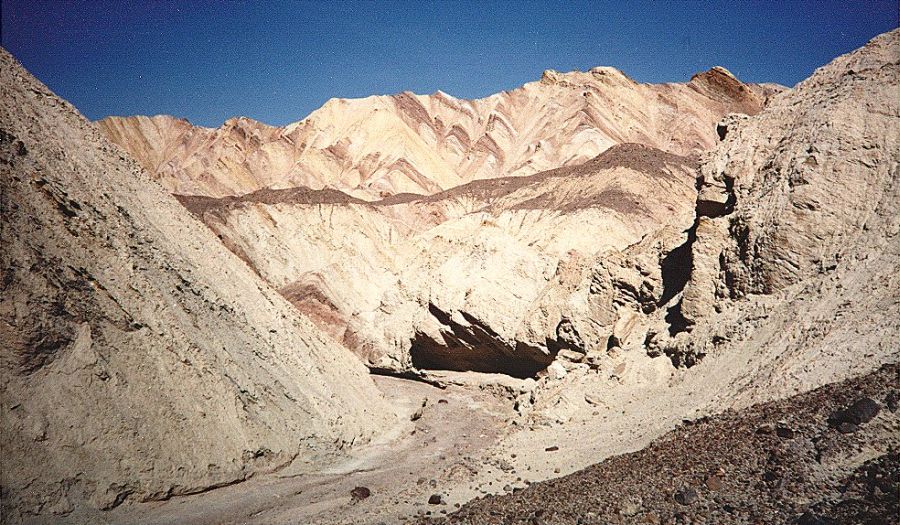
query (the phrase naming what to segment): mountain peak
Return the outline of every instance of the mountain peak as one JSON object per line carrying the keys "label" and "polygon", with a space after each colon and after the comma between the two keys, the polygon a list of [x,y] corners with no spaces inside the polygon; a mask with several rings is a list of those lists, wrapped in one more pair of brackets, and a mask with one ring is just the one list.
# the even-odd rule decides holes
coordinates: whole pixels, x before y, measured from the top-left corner
{"label": "mountain peak", "polygon": [[[424,97],[407,91],[392,95],[353,99],[331,99],[300,123],[282,129],[253,125],[251,120],[233,119],[207,136],[166,134],[149,127],[147,135],[119,130],[110,137],[134,155],[175,193],[217,197],[246,194],[266,187],[332,187],[364,199],[380,198],[382,194],[409,193],[428,194],[478,179],[525,175],[589,160],[617,142],[640,142],[680,156],[701,151],[716,144],[715,125],[727,112],[757,113],[766,101],[721,67],[696,75],[689,84],[637,84],[616,67],[600,66],[584,71],[562,72],[548,68],[537,82],[475,100],[458,99],[442,91]],[[672,115],[670,107],[691,108],[683,115]],[[611,99],[622,103],[612,114]]]}

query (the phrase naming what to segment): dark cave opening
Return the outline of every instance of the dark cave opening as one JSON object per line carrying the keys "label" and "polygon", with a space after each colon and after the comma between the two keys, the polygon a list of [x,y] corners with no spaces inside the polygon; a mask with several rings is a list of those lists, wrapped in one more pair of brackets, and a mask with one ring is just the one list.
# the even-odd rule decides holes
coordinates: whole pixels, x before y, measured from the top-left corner
{"label": "dark cave opening", "polygon": [[657,306],[663,306],[683,290],[690,278],[693,264],[693,245],[696,240],[696,235],[698,219],[687,232],[688,236],[685,242],[672,250],[664,257],[661,263],[661,269],[663,285],[663,292]]}
{"label": "dark cave opening", "polygon": [[532,378],[552,362],[558,349],[549,347],[550,354],[517,341],[513,348],[498,334],[483,322],[464,312],[460,312],[467,324],[463,325],[454,321],[452,316],[434,305],[429,304],[429,313],[442,324],[439,342],[427,334],[417,333],[411,342],[410,355],[413,367],[419,370],[437,370],[468,371],[505,374],[517,378]]}
{"label": "dark cave opening", "polygon": [[546,356],[546,360],[537,360],[529,353],[516,351],[520,356],[501,352],[492,346],[470,346],[463,344],[452,344],[452,337],[447,338],[450,345],[436,343],[429,338],[417,336],[413,341],[409,351],[414,369],[425,370],[469,371],[484,373],[499,373],[522,379],[534,377],[552,362],[554,356]]}

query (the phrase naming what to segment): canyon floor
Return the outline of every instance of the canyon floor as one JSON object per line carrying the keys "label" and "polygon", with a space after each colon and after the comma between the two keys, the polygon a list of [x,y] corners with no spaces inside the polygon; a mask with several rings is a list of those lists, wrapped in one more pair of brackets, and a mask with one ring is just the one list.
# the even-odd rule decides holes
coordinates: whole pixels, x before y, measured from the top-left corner
{"label": "canyon floor", "polygon": [[[646,445],[628,435],[617,445],[586,447],[578,441],[588,433],[601,434],[612,418],[606,411],[593,410],[590,415],[558,425],[535,426],[524,431],[533,438],[516,442],[514,452],[503,445],[524,421],[513,408],[513,397],[525,382],[494,374],[447,372],[428,377],[435,383],[377,375],[376,385],[394,406],[399,407],[407,422],[379,440],[322,464],[294,463],[278,471],[203,493],[120,507],[108,512],[74,512],[58,523],[210,524],[337,524],[450,523],[479,524],[524,523],[556,524],[645,523],[740,523],[831,524],[842,523],[881,524],[886,516],[897,516],[900,485],[900,412],[900,371],[896,365],[886,365],[873,372],[778,401],[712,415],[692,414],[646,432],[655,438]],[[632,415],[653,421],[648,413]]]}
{"label": "canyon floor", "polygon": [[[199,494],[122,507],[106,513],[68,516],[71,522],[158,524],[178,522],[196,524],[283,523],[394,523],[422,512],[449,511],[457,503],[473,498],[506,483],[514,483],[503,470],[484,468],[492,459],[487,453],[514,414],[511,403],[497,396],[493,387],[450,385],[442,388],[423,382],[378,375],[376,384],[390,402],[402,411],[406,423],[397,427],[391,434],[328,463],[311,466],[300,461],[273,473],[260,475],[241,483]],[[436,507],[427,503],[433,493],[442,493],[445,504]],[[369,489],[368,497],[353,496],[357,486]],[[489,378],[474,378],[483,385],[493,385]],[[445,378],[454,381],[454,373]]]}

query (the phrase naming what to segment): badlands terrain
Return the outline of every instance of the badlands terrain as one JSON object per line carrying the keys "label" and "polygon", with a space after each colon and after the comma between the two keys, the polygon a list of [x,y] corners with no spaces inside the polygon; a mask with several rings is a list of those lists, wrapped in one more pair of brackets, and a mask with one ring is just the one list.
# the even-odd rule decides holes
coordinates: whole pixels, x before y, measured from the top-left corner
{"label": "badlands terrain", "polygon": [[744,83],[719,66],[678,84],[644,85],[609,67],[569,73],[545,72],[541,80],[479,100],[409,94],[330,101],[305,119],[280,129],[240,117],[211,130],[168,116],[110,117],[91,124],[3,52],[0,157],[2,176],[2,493],[3,522],[16,523],[809,523],[887,523],[898,517],[900,269],[900,29],[824,66],[794,88]]}

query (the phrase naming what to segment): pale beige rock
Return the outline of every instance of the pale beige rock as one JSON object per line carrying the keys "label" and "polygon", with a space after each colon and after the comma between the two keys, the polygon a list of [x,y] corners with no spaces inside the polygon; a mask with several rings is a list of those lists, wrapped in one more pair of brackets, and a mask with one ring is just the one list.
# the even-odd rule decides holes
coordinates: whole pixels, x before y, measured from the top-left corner
{"label": "pale beige rock", "polygon": [[670,225],[672,242],[682,243],[680,232],[691,226],[695,199],[695,161],[640,145],[618,145],[584,165],[523,177],[478,181],[427,197],[390,199],[367,204],[348,197],[308,190],[267,190],[235,199],[181,198],[197,214],[237,253],[304,312],[375,367],[396,369],[419,368],[469,369],[529,375],[549,364],[560,347],[580,352],[597,347],[605,349],[620,308],[627,308],[628,298],[613,299],[613,290],[633,288],[633,294],[651,294],[640,270],[659,279],[659,259],[610,265],[608,299],[592,299],[588,289],[577,287],[589,278],[597,254],[609,252],[605,260],[664,225]]}
{"label": "pale beige rock", "polygon": [[56,97],[3,50],[0,54],[0,174],[2,178],[2,300],[0,324],[3,520],[15,521],[30,514],[69,513],[75,506],[114,507],[125,501],[149,500],[200,491],[281,467],[296,458],[317,462],[349,445],[366,441],[392,423],[391,411],[356,358],[322,334],[228,250],[134,162],[67,103]]}
{"label": "pale beige rock", "polygon": [[691,263],[691,274],[683,292],[680,310],[688,323],[693,324],[697,320],[713,312],[718,301],[729,296],[728,291],[721,283],[723,277],[720,259],[723,251],[728,243],[728,221],[724,219],[717,220],[706,217],[699,217],[696,229],[696,237],[702,241],[693,243],[691,247],[692,256]]}

